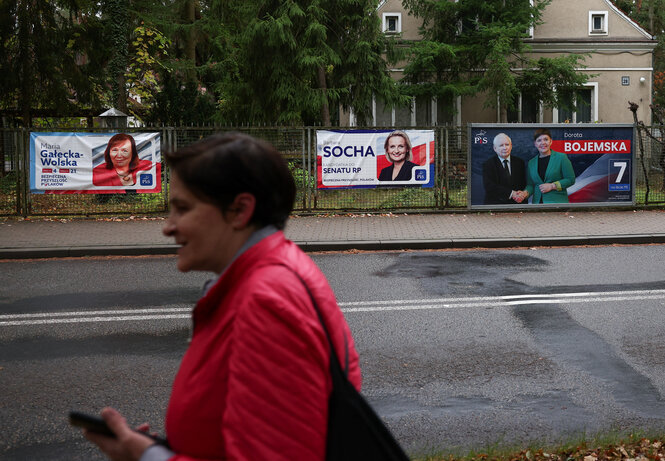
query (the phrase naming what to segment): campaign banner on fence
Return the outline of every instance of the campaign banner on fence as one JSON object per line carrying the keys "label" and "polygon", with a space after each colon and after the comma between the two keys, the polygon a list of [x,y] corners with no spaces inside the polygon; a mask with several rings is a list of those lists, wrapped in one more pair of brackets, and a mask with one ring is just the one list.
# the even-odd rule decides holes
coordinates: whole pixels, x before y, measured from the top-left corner
{"label": "campaign banner on fence", "polygon": [[413,187],[434,187],[434,155],[435,151],[433,130],[318,130],[317,135],[317,187],[321,189],[332,188],[354,188],[390,186]]}
{"label": "campaign banner on fence", "polygon": [[633,126],[624,124],[603,125],[593,124],[534,124],[486,125],[472,124],[469,129],[470,207],[487,208],[544,206],[549,207],[565,206],[634,205],[634,183]]}
{"label": "campaign banner on fence", "polygon": [[99,194],[110,193],[126,193],[131,190],[140,193],[152,193],[161,192],[161,164],[160,133],[35,133],[30,133],[30,190],[34,193],[74,194],[89,193]]}

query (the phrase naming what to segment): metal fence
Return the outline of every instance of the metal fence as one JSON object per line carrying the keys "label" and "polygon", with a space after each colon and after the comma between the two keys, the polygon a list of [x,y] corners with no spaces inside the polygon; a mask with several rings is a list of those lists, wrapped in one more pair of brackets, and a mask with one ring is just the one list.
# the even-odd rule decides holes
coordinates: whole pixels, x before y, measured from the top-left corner
{"label": "metal fence", "polygon": [[[317,189],[316,146],[316,128],[256,127],[227,128],[211,127],[153,128],[127,129],[132,132],[145,131],[161,133],[162,150],[170,150],[190,144],[211,134],[226,131],[239,131],[270,142],[283,154],[294,176],[298,189],[294,208],[296,212],[385,212],[464,209],[467,205],[468,169],[468,130],[464,127],[435,127],[435,187],[429,188]],[[169,168],[163,168],[162,193],[139,194],[45,194],[31,193],[29,186],[29,129],[0,129],[0,160],[3,166],[0,176],[0,215],[39,216],[160,214],[168,211]],[[636,200],[638,205],[665,204],[665,131],[661,126],[636,130],[635,144],[636,168]],[[83,130],[79,129],[69,131],[109,131],[105,130]],[[57,132],[68,131],[61,128]]]}

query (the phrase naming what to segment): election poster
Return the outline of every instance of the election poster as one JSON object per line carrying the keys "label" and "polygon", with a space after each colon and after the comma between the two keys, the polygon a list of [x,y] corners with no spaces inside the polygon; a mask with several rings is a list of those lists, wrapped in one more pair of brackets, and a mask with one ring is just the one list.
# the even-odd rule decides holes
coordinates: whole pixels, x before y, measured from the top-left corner
{"label": "election poster", "polygon": [[318,189],[343,188],[408,187],[434,187],[435,155],[434,130],[318,130],[317,135],[317,185]]}
{"label": "election poster", "polygon": [[470,177],[469,208],[506,208],[590,206],[617,206],[634,204],[634,183],[633,126],[625,124],[471,124],[469,128],[469,157]]}
{"label": "election poster", "polygon": [[60,194],[151,193],[161,193],[161,164],[160,133],[76,133],[32,132],[30,136],[30,189],[32,193]]}

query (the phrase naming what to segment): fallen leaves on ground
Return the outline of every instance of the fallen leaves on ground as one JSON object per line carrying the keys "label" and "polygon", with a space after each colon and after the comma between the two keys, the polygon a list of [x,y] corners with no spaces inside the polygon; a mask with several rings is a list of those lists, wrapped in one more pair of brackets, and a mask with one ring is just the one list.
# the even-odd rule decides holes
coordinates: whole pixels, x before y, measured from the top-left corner
{"label": "fallen leaves on ground", "polygon": [[479,453],[463,457],[431,457],[426,459],[430,461],[555,461],[665,461],[665,447],[662,440],[646,438],[633,439],[613,444],[590,446],[584,443],[574,447],[543,450],[528,449],[512,453],[498,454]]}

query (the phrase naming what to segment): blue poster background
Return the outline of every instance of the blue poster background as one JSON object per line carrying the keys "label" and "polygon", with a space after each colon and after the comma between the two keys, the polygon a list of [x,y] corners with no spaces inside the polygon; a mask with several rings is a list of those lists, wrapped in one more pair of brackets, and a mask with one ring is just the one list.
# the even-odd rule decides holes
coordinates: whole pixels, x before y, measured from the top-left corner
{"label": "blue poster background", "polygon": [[[570,203],[583,203],[597,205],[607,204],[612,205],[633,203],[633,154],[632,150],[633,132],[632,125],[617,126],[560,124],[556,125],[537,124],[529,125],[487,125],[471,124],[469,141],[470,147],[470,207],[481,206],[496,208],[507,208],[544,205],[527,203],[503,205],[484,205],[485,190],[483,184],[483,164],[487,159],[497,155],[493,149],[493,138],[500,133],[506,133],[512,140],[512,155],[521,158],[527,165],[529,160],[538,155],[533,136],[536,129],[545,128],[551,132],[553,141],[579,141],[592,140],[601,141],[630,140],[631,153],[578,153],[567,155],[575,172],[576,184],[570,188],[579,191],[577,196],[594,197],[591,201],[576,202],[572,198]],[[584,186],[585,178],[605,174],[609,182],[612,171],[611,161],[626,161],[630,170],[625,172],[619,190],[613,190],[608,183],[603,193],[597,185],[593,193],[578,190]],[[553,146],[552,150],[560,151]]]}

